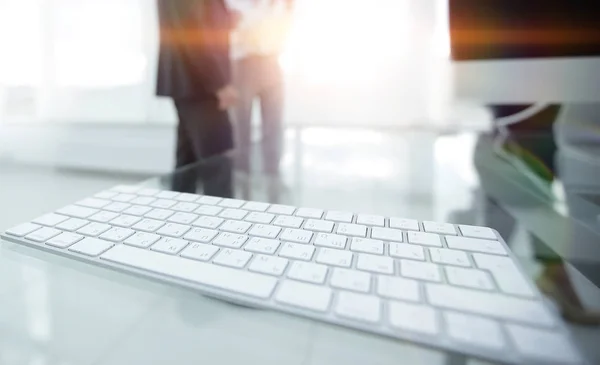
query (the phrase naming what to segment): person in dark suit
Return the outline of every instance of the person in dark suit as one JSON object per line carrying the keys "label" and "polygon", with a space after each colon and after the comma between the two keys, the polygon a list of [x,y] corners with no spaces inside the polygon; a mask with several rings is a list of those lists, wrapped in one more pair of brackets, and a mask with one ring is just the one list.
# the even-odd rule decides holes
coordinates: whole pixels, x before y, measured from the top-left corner
{"label": "person in dark suit", "polygon": [[156,91],[157,95],[172,98],[177,111],[179,120],[177,136],[176,167],[187,165],[214,156],[223,154],[233,149],[233,132],[227,109],[234,105],[238,96],[232,85],[229,52],[229,34],[232,27],[232,21],[224,0],[157,0],[160,29],[160,45]]}

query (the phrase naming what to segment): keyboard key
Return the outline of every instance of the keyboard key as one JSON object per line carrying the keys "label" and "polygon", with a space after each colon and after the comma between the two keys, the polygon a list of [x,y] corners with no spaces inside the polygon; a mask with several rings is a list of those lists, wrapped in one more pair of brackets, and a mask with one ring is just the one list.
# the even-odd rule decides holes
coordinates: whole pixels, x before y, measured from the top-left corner
{"label": "keyboard key", "polygon": [[492,229],[487,227],[482,227],[466,225],[459,225],[459,229],[463,236],[468,237],[494,240],[498,239],[496,235]]}
{"label": "keyboard key", "polygon": [[167,219],[168,221],[182,224],[189,225],[191,224],[199,218],[199,216],[191,213],[178,212],[171,216]]}
{"label": "keyboard key", "polygon": [[180,194],[180,193],[172,191],[162,191],[157,194],[156,195],[157,198],[166,199],[173,199],[177,198]]}
{"label": "keyboard key", "polygon": [[181,257],[183,257],[200,261],[208,261],[212,259],[215,254],[219,251],[218,247],[209,244],[197,243],[192,243],[184,249],[181,253]]}
{"label": "keyboard key", "polygon": [[228,209],[223,210],[218,216],[227,219],[240,220],[244,218],[249,212],[245,210],[228,208]]}
{"label": "keyboard key", "polygon": [[348,251],[326,248],[320,248],[316,260],[316,262],[329,265],[344,267],[350,267],[352,263],[353,254]]}
{"label": "keyboard key", "polygon": [[56,225],[69,219],[69,217],[52,213],[39,217],[31,222],[33,222],[33,223],[46,226],[50,226],[51,227]]}
{"label": "keyboard key", "polygon": [[366,233],[367,227],[363,225],[352,224],[346,223],[340,223],[337,228],[337,233],[340,234],[351,236],[362,237],[366,237]]}
{"label": "keyboard key", "polygon": [[205,228],[215,229],[219,227],[225,220],[223,218],[208,216],[200,216],[197,220],[193,222],[193,225]]}
{"label": "keyboard key", "polygon": [[149,205],[155,208],[163,209],[167,209],[171,208],[178,203],[176,202],[178,201],[167,199],[158,199]]}
{"label": "keyboard key", "polygon": [[145,217],[158,220],[165,220],[169,217],[173,215],[175,212],[171,210],[156,208],[145,214]]}
{"label": "keyboard key", "polygon": [[384,251],[384,247],[383,242],[379,240],[360,238],[354,237],[352,241],[350,249],[353,251],[360,252],[383,255]]}
{"label": "keyboard key", "polygon": [[358,224],[362,224],[370,226],[375,226],[384,227],[385,219],[383,216],[376,215],[362,214],[357,215],[357,219],[356,223]]}
{"label": "keyboard key", "polygon": [[100,211],[97,209],[72,205],[71,205],[58,210],[57,213],[58,213],[72,217],[79,218],[86,218]]}
{"label": "keyboard key", "polygon": [[466,253],[456,250],[440,248],[430,248],[429,250],[431,261],[437,263],[469,267],[471,266],[470,262]]}
{"label": "keyboard key", "polygon": [[146,214],[152,210],[152,208],[150,207],[139,205],[134,205],[129,208],[123,211],[124,214],[139,216],[142,216]]}
{"label": "keyboard key", "polygon": [[47,227],[43,227],[34,231],[26,236],[25,237],[26,239],[37,242],[44,242],[62,233],[63,232],[59,230],[54,228]]}
{"label": "keyboard key", "polygon": [[488,273],[484,271],[480,270],[471,269],[455,267],[449,267],[448,265],[445,269],[448,282],[453,285],[485,290],[491,290],[495,288]]}
{"label": "keyboard key", "polygon": [[109,211],[119,213],[132,206],[132,204],[120,202],[114,202],[104,207],[103,209]]}
{"label": "keyboard key", "polygon": [[307,230],[315,231],[320,232],[325,232],[329,233],[333,231],[334,223],[329,221],[312,219],[308,219],[305,224],[303,228]]}
{"label": "keyboard key", "polygon": [[367,273],[354,270],[338,268],[334,268],[331,276],[330,283],[332,287],[362,292],[369,292],[370,289],[371,275]]}
{"label": "keyboard key", "polygon": [[279,226],[293,228],[299,228],[302,224],[304,221],[302,218],[298,217],[289,216],[283,215],[279,215],[272,224]]}
{"label": "keyboard key", "polygon": [[52,246],[60,248],[66,248],[79,241],[84,238],[84,236],[68,232],[64,232],[52,238],[46,242],[46,244]]}
{"label": "keyboard key", "polygon": [[506,255],[508,254],[505,248],[500,242],[496,241],[478,239],[453,236],[446,236],[446,242],[449,248],[460,250],[488,253],[500,255]]}
{"label": "keyboard key", "polygon": [[273,255],[281,244],[280,241],[272,239],[253,237],[251,237],[247,244],[244,247],[245,250],[252,252],[267,254]]}
{"label": "keyboard key", "polygon": [[6,233],[9,235],[20,237],[26,236],[26,235],[39,229],[42,228],[40,225],[29,223],[26,223],[22,224],[7,230]]}
{"label": "keyboard key", "polygon": [[245,217],[244,220],[249,222],[263,224],[269,224],[275,219],[275,215],[273,214],[268,213],[252,212]]}
{"label": "keyboard key", "polygon": [[197,204],[189,202],[180,202],[176,204],[170,209],[177,211],[190,213],[195,211],[198,207],[199,209],[199,204]]}
{"label": "keyboard key", "polygon": [[377,227],[373,227],[371,232],[371,236],[373,239],[377,239],[386,241],[403,242],[403,235],[402,231],[395,229]]}
{"label": "keyboard key", "polygon": [[289,260],[283,258],[271,256],[263,255],[256,255],[251,264],[249,265],[248,270],[252,271],[271,275],[278,276],[282,275],[286,268],[288,264]]}
{"label": "keyboard key", "polygon": [[138,195],[147,196],[153,196],[157,195],[160,191],[156,189],[150,188],[144,188],[136,192]]}
{"label": "keyboard key", "polygon": [[207,205],[202,205],[197,210],[196,208],[195,213],[203,215],[211,216],[215,216],[219,214],[223,209],[223,208],[215,206]]}
{"label": "keyboard key", "polygon": [[184,248],[188,245],[188,242],[184,240],[176,238],[161,238],[158,242],[151,246],[151,250],[164,253],[173,255],[178,253]]}
{"label": "keyboard key", "polygon": [[356,268],[360,270],[386,274],[394,274],[394,260],[389,257],[367,254],[362,253],[358,254],[358,258]]}
{"label": "keyboard key", "polygon": [[288,272],[287,276],[292,279],[319,284],[325,283],[324,282],[327,274],[328,268],[326,265],[317,264],[298,261],[293,261],[293,262]]}
{"label": "keyboard key", "polygon": [[75,231],[79,229],[89,223],[89,221],[81,219],[75,218],[71,218],[57,225],[56,228],[57,228],[64,231]]}
{"label": "keyboard key", "polygon": [[237,233],[246,233],[252,226],[252,224],[247,222],[234,220],[228,220],[223,223],[219,228],[220,230],[228,232]]}
{"label": "keyboard key", "polygon": [[412,231],[407,233],[408,242],[414,244],[424,245],[429,246],[435,246],[442,247],[441,239],[439,235],[431,233],[415,232]]}
{"label": "keyboard key", "polygon": [[531,328],[514,324],[508,324],[507,330],[519,352],[527,357],[554,363],[569,364],[575,363],[580,364],[581,360],[576,350],[564,335],[539,329]]}
{"label": "keyboard key", "polygon": [[457,233],[455,228],[453,224],[447,223],[434,222],[428,221],[424,221],[423,224],[424,229],[426,232],[439,234],[452,235],[456,235]]}
{"label": "keyboard key", "polygon": [[286,205],[274,204],[272,205],[271,205],[267,211],[268,212],[273,214],[282,215],[292,215],[296,209],[295,207]]}
{"label": "keyboard key", "polygon": [[[246,210],[258,212],[264,212],[269,208],[270,204],[261,202],[248,202],[242,207]],[[268,223],[270,222],[265,222]]]}
{"label": "keyboard key", "polygon": [[111,228],[111,225],[102,223],[90,223],[77,231],[77,233],[82,234],[88,236],[96,237],[105,232]]}
{"label": "keyboard key", "polygon": [[284,243],[279,253],[279,256],[307,261],[311,260],[313,256],[315,250],[315,246],[300,244],[292,243]]}
{"label": "keyboard key", "polygon": [[138,232],[124,241],[124,243],[130,245],[142,248],[146,248],[150,246],[160,239],[161,237],[155,234],[150,233]]}
{"label": "keyboard key", "polygon": [[178,201],[185,202],[195,202],[199,197],[198,195],[189,193],[182,193],[178,195],[174,198],[174,199]]}
{"label": "keyboard key", "polygon": [[389,218],[389,227],[397,229],[406,230],[418,231],[420,230],[419,226],[419,222],[417,220],[401,218],[391,217],[393,218]]}
{"label": "keyboard key", "polygon": [[400,258],[404,258],[416,260],[425,260],[424,250],[423,247],[417,245],[400,243],[389,243],[389,255],[393,257]]}
{"label": "keyboard key", "polygon": [[221,233],[213,242],[214,245],[232,248],[241,248],[246,241],[248,240],[248,236],[232,233]]}
{"label": "keyboard key", "polygon": [[340,249],[345,249],[347,240],[345,236],[335,234],[319,233],[316,237],[314,243],[315,246],[319,246],[335,248]]}
{"label": "keyboard key", "polygon": [[196,202],[200,204],[213,205],[215,205],[219,203],[222,199],[222,198],[210,196],[201,196]]}
{"label": "keyboard key", "polygon": [[81,200],[76,203],[78,205],[91,208],[95,208],[99,209],[111,203],[111,201],[103,199],[93,198],[87,198],[82,200]]}
{"label": "keyboard key", "polygon": [[95,238],[88,238],[83,239],[69,247],[69,250],[75,252],[89,256],[97,256],[107,250],[115,244],[111,242]]}
{"label": "keyboard key", "polygon": [[120,242],[135,234],[135,231],[125,228],[113,228],[100,235],[102,239],[114,242]]}
{"label": "keyboard key", "polygon": [[418,304],[406,303],[394,301],[390,301],[388,307],[390,324],[394,327],[404,330],[432,335],[438,334],[440,331],[436,312],[433,308]]}
{"label": "keyboard key", "polygon": [[129,202],[135,198],[136,198],[136,195],[126,193],[122,193],[117,195],[112,198],[113,201],[122,202],[126,203]]}
{"label": "keyboard key", "polygon": [[153,202],[157,200],[156,199],[151,197],[145,196],[141,196],[143,197],[138,197],[130,201],[131,204],[146,206],[149,205]]}
{"label": "keyboard key", "polygon": [[356,320],[374,323],[379,322],[381,317],[381,303],[380,299],[374,296],[370,295],[361,294],[342,291],[338,295],[336,305],[334,311],[338,316]]}
{"label": "keyboard key", "polygon": [[136,216],[123,214],[116,218],[111,221],[110,220],[110,224],[121,227],[130,227],[135,224],[141,221],[143,219],[141,218]]}
{"label": "keyboard key", "polygon": [[102,259],[173,277],[224,290],[260,298],[267,298],[271,296],[277,282],[276,278],[265,275],[227,268],[206,263],[184,259],[180,257],[139,249],[122,245],[118,245],[102,255]]}
{"label": "keyboard key", "polygon": [[494,278],[500,290],[508,294],[530,297],[534,297],[536,295],[531,286],[511,259],[507,257],[475,253],[472,256],[478,268],[488,270]]}
{"label": "keyboard key", "polygon": [[293,281],[285,281],[281,283],[278,291],[275,296],[275,300],[280,303],[302,308],[320,312],[324,312],[328,309],[332,295],[332,290],[326,287]]}
{"label": "keyboard key", "polygon": [[435,264],[402,259],[400,262],[400,271],[402,276],[415,279],[431,281],[437,282],[441,281],[441,276],[439,266]]}
{"label": "keyboard key", "polygon": [[233,267],[238,268],[243,268],[248,262],[252,256],[252,254],[248,252],[239,250],[231,249],[222,249],[217,255],[213,261],[213,263],[225,266]]}
{"label": "keyboard key", "polygon": [[281,230],[281,228],[276,226],[268,225],[257,224],[250,230],[248,234],[254,236],[256,236],[268,238],[276,238]]}
{"label": "keyboard key", "polygon": [[377,279],[377,293],[381,296],[389,298],[412,301],[416,302],[420,300],[420,296],[419,285],[417,281],[403,278],[384,275],[379,275]]}
{"label": "keyboard key", "polygon": [[284,229],[280,237],[281,240],[285,241],[289,241],[307,244],[309,244],[313,234],[312,232],[300,229],[294,229],[288,228]]}
{"label": "keyboard key", "polygon": [[198,242],[206,243],[210,243],[218,233],[217,231],[209,229],[199,228],[193,228],[184,235],[184,239],[193,241]]}
{"label": "keyboard key", "polygon": [[328,211],[326,214],[325,219],[327,220],[344,223],[352,223],[353,215],[354,217],[353,213],[349,212],[339,211]]}
{"label": "keyboard key", "polygon": [[104,223],[108,222],[114,219],[119,216],[119,214],[114,212],[105,211],[101,211],[89,217],[89,220]]}
{"label": "keyboard key", "polygon": [[149,219],[143,219],[132,227],[133,229],[148,232],[153,232],[155,231],[164,225],[164,222],[159,220]]}
{"label": "keyboard key", "polygon": [[163,226],[156,232],[157,234],[172,237],[180,237],[182,236],[191,229],[191,227],[186,225],[183,225],[175,223],[167,223],[167,224]]}
{"label": "keyboard key", "polygon": [[217,204],[220,206],[228,208],[235,208],[237,209],[242,207],[246,202],[247,201],[236,199],[223,199]]}
{"label": "keyboard key", "polygon": [[116,192],[108,191],[104,191],[94,195],[95,198],[104,199],[110,199],[119,194]]}
{"label": "keyboard key", "polygon": [[505,347],[505,343],[500,326],[496,321],[487,318],[454,312],[444,312],[443,316],[446,324],[447,331],[450,337],[459,342],[481,346],[500,350]]}
{"label": "keyboard key", "polygon": [[299,217],[308,218],[319,219],[321,218],[323,214],[323,210],[319,209],[309,208],[300,208],[296,211],[295,215]]}
{"label": "keyboard key", "polygon": [[438,307],[452,309],[464,312],[468,312],[497,318],[526,323],[539,326],[552,326],[554,323],[552,317],[540,301],[531,300],[505,296],[500,294],[481,291],[470,289],[465,289],[451,286],[427,283],[426,288],[427,298],[431,304]]}

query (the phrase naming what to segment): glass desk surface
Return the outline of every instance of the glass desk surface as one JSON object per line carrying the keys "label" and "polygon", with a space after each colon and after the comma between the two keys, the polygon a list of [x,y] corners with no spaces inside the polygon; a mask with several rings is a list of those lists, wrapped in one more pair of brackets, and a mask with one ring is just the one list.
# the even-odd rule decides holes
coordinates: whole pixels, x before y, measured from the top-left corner
{"label": "glass desk surface", "polygon": [[[301,206],[489,226],[499,231],[517,255],[530,275],[551,294],[547,297],[570,318],[569,328],[591,363],[600,363],[600,327],[580,324],[595,321],[600,306],[600,188],[596,185],[570,181],[559,174],[550,183],[532,176],[532,170],[504,156],[495,147],[491,136],[470,134],[433,136],[426,133],[332,132],[315,128],[288,130],[280,172],[277,176],[264,174],[258,167],[247,173],[235,169],[229,157],[221,156],[140,183],[148,187],[188,191],[197,187],[197,193]],[[0,364],[98,364],[264,364],[481,364],[485,362],[450,353],[272,312],[245,308],[202,296],[197,293],[100,268],[3,241],[0,248]],[[336,143],[331,143],[331,134],[347,133]]]}

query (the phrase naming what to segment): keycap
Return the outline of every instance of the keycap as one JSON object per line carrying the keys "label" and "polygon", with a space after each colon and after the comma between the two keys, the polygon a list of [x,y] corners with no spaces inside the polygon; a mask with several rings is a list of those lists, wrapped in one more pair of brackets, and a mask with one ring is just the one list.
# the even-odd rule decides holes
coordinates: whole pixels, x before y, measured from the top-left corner
{"label": "keycap", "polygon": [[252,236],[257,236],[267,238],[276,238],[279,234],[281,230],[281,228],[276,226],[268,225],[257,224],[247,233]]}
{"label": "keycap", "polygon": [[182,193],[178,195],[173,199],[184,202],[195,202],[199,197],[198,195],[189,193]]}
{"label": "keycap", "polygon": [[283,244],[282,248],[280,249],[279,256],[295,259],[303,260],[307,261],[311,260],[312,257],[315,251],[315,247],[310,245],[298,244],[289,242]]}
{"label": "keycap", "polygon": [[132,200],[137,196],[133,194],[123,193],[122,193],[117,195],[112,198],[113,201],[122,202],[126,203],[131,201]]}
{"label": "keycap", "polygon": [[101,211],[89,217],[89,220],[104,223],[108,222],[114,219],[119,216],[119,214],[114,212],[106,211]]}
{"label": "keycap", "polygon": [[246,202],[247,201],[236,199],[231,199],[227,198],[229,199],[224,199],[218,203],[218,205],[223,207],[230,208],[241,208]]}
{"label": "keycap", "polygon": [[201,204],[214,205],[218,204],[222,199],[222,198],[210,196],[201,196],[196,202]]}
{"label": "keycap", "polygon": [[436,311],[433,308],[419,304],[408,303],[393,301],[388,302],[388,312],[390,324],[394,327],[404,330],[432,335],[438,334],[440,330]]}
{"label": "keycap", "polygon": [[79,229],[89,223],[89,221],[81,219],[75,218],[71,218],[55,226],[59,229],[66,231],[75,231]]}
{"label": "keycap", "polygon": [[379,322],[381,317],[381,303],[380,299],[374,296],[356,293],[342,291],[337,295],[337,299],[334,311],[338,316],[356,320],[374,323]]}
{"label": "keycap", "polygon": [[457,233],[455,228],[453,224],[447,223],[434,222],[428,221],[424,221],[423,224],[424,229],[426,232],[439,234],[450,235],[456,235]]}
{"label": "keycap", "polygon": [[500,294],[481,291],[444,285],[426,283],[426,289],[427,297],[430,303],[435,306],[483,315],[541,326],[552,326],[554,322],[551,315],[547,311],[540,301],[531,300],[505,296]]}
{"label": "keycap", "polygon": [[298,229],[287,228],[283,230],[280,236],[280,240],[286,241],[290,241],[295,242],[307,244],[309,243],[312,237],[313,233],[309,231]]}
{"label": "keycap", "polygon": [[480,270],[447,266],[445,269],[447,279],[450,284],[460,286],[484,290],[490,290],[494,289],[494,285],[489,274],[487,272]]}
{"label": "keycap", "polygon": [[251,212],[251,213],[247,215],[244,219],[246,221],[254,223],[265,224],[270,224],[275,218],[275,214],[256,212]]}
{"label": "keycap", "polygon": [[51,246],[62,248],[66,248],[75,243],[83,239],[84,236],[74,233],[66,232],[58,235],[52,238],[45,243]]}
{"label": "keycap", "polygon": [[272,239],[255,237],[251,237],[244,247],[245,250],[252,252],[268,254],[274,254],[278,248],[281,243],[277,240]]}
{"label": "keycap", "polygon": [[180,252],[184,248],[188,245],[188,241],[176,238],[161,238],[160,240],[150,247],[151,250],[168,254],[176,254]]}
{"label": "keycap", "polygon": [[[248,210],[258,212],[264,212],[268,209],[270,205],[268,203],[256,202],[247,202],[242,208],[246,210]],[[270,222],[265,222],[268,223]]]}
{"label": "keycap", "polygon": [[379,275],[377,278],[377,293],[381,296],[389,298],[412,301],[416,302],[420,300],[419,283],[414,280],[384,275]]}
{"label": "keycap", "polygon": [[78,205],[91,208],[97,208],[99,209],[111,203],[111,201],[103,199],[93,198],[87,198],[82,200],[81,200],[76,203]]}
{"label": "keycap", "polygon": [[403,242],[403,235],[402,231],[395,229],[377,227],[373,227],[371,233],[371,238],[380,240],[389,241],[399,242]]}
{"label": "keycap", "polygon": [[303,218],[291,216],[283,215],[278,215],[273,223],[273,224],[279,226],[284,227],[295,228],[299,228],[302,224],[304,222]]}
{"label": "keycap", "polygon": [[352,238],[352,242],[350,248],[353,251],[367,253],[376,254],[380,255],[384,253],[384,246],[382,241],[378,240],[361,238],[356,237]]}
{"label": "keycap", "polygon": [[227,219],[241,220],[242,219],[249,213],[248,211],[239,209],[227,208],[220,213],[219,216],[220,217]]}
{"label": "keycap", "polygon": [[58,213],[72,217],[79,218],[86,218],[100,211],[99,210],[93,208],[83,207],[75,205],[71,205],[60,209],[56,212]]}
{"label": "keycap", "polygon": [[500,290],[508,294],[517,295],[528,297],[534,297],[535,293],[527,281],[524,276],[510,258],[501,256],[474,253],[472,256],[476,264],[480,269],[484,269],[489,271],[495,280]]}
{"label": "keycap", "polygon": [[328,308],[331,301],[332,294],[332,290],[326,287],[305,283],[293,281],[282,282],[275,296],[275,300],[280,303],[293,306],[320,312],[325,312]]}
{"label": "keycap", "polygon": [[147,196],[153,196],[159,193],[159,190],[151,188],[144,188],[136,192],[138,195]]}
{"label": "keycap", "polygon": [[295,215],[299,217],[307,218],[320,219],[324,213],[322,209],[308,208],[300,208],[296,211]]}
{"label": "keycap", "polygon": [[463,236],[468,237],[494,240],[498,239],[496,235],[492,229],[487,227],[482,227],[467,225],[459,225],[459,229]]}
{"label": "keycap", "polygon": [[87,225],[78,230],[77,229],[77,233],[82,234],[88,236],[96,237],[103,233],[111,228],[111,225],[102,223],[95,223],[95,222]]}
{"label": "keycap", "polygon": [[341,250],[326,248],[320,248],[315,262],[336,266],[345,267],[350,267],[352,263],[353,255],[351,252]]}
{"label": "keycap", "polygon": [[180,194],[180,193],[172,191],[160,191],[156,196],[157,198],[166,199],[173,199],[177,198]]}
{"label": "keycap", "polygon": [[109,223],[116,226],[123,227],[130,227],[135,224],[141,221],[143,219],[141,217],[130,215],[123,214],[118,217],[110,221]]}
{"label": "keycap", "polygon": [[148,196],[142,196],[134,199],[130,202],[131,204],[140,205],[144,206],[149,205],[153,202],[157,200],[156,199]]}
{"label": "keycap", "polygon": [[289,270],[288,271],[287,276],[292,279],[308,282],[319,284],[325,283],[324,282],[329,268],[325,265],[311,263],[298,261],[293,261]]}
{"label": "keycap", "polygon": [[20,237],[23,237],[32,232],[41,228],[43,228],[39,225],[30,223],[24,223],[12,228],[7,230],[6,233],[9,235]]}
{"label": "keycap", "polygon": [[577,351],[564,335],[558,333],[546,331],[542,329],[532,328],[515,324],[507,324],[507,332],[512,338],[517,350],[522,354],[533,359],[563,364],[581,363],[581,359],[578,354]]}
{"label": "keycap", "polygon": [[358,224],[362,224],[371,226],[375,226],[384,227],[385,223],[385,219],[383,216],[366,214],[359,214],[357,217],[356,223]]}
{"label": "keycap", "polygon": [[138,232],[133,235],[125,240],[124,243],[130,245],[143,248],[147,248],[160,239],[161,237],[155,234],[142,232]]}
{"label": "keycap", "polygon": [[273,256],[269,256],[260,254],[255,256],[255,257],[249,266],[248,270],[252,271],[271,275],[278,276],[282,275],[286,268],[288,264],[289,260],[279,257]]}
{"label": "keycap", "polygon": [[370,289],[371,275],[367,273],[359,271],[349,269],[339,268],[334,268],[330,280],[330,286],[338,288],[345,289],[362,292],[369,292]]}
{"label": "keycap", "polygon": [[175,223],[167,223],[155,232],[160,235],[172,237],[180,237],[182,236],[191,229],[191,227],[186,225],[183,225]]}
{"label": "keycap", "polygon": [[219,214],[223,209],[223,208],[215,206],[207,205],[202,205],[197,210],[196,208],[195,213],[203,215],[211,216],[215,216]]}
{"label": "keycap", "polygon": [[195,211],[198,207],[199,209],[199,204],[197,204],[189,202],[180,202],[176,204],[171,208],[172,210],[183,212],[187,212],[189,213]]}
{"label": "keycap", "polygon": [[280,215],[292,215],[296,209],[295,207],[286,205],[274,204],[268,208],[267,212],[274,214]]}
{"label": "keycap", "polygon": [[340,249],[345,249],[347,240],[345,236],[334,234],[320,233],[316,235],[314,243],[315,247],[316,246],[328,247]]}
{"label": "keycap", "polygon": [[438,265],[432,263],[420,262],[419,261],[400,259],[400,271],[402,276],[409,278],[438,282],[441,281],[440,269]]}
{"label": "keycap", "polygon": [[103,209],[109,211],[119,213],[132,206],[132,204],[120,202],[114,202],[104,207]]}
{"label": "keycap", "polygon": [[101,234],[100,237],[102,239],[114,242],[120,242],[135,234],[135,231],[125,228],[120,228],[116,227],[109,230]]}
{"label": "keycap", "polygon": [[417,220],[401,218],[393,217],[389,219],[389,227],[392,228],[404,230],[409,230],[418,231],[420,230],[418,221]]}
{"label": "keycap", "polygon": [[164,222],[160,221],[161,220],[148,219],[144,219],[139,222],[135,224],[132,228],[136,230],[139,230],[147,232],[153,232],[164,225]]}
{"label": "keycap", "polygon": [[225,266],[233,267],[238,268],[243,268],[248,262],[252,256],[252,254],[248,252],[239,250],[231,249],[227,248],[220,251],[214,259],[213,263]]}
{"label": "keycap", "polygon": [[219,228],[219,230],[235,233],[246,233],[252,226],[252,224],[247,222],[241,221],[232,220],[228,220],[223,223]]}
{"label": "keycap", "polygon": [[43,216],[39,217],[32,221],[33,223],[46,226],[50,226],[51,227],[56,225],[69,219],[69,217],[57,214],[51,213]]}
{"label": "keycap", "polygon": [[232,233],[220,233],[218,237],[213,240],[213,244],[219,246],[234,248],[241,248],[243,244],[247,241],[248,237],[249,236]]}
{"label": "keycap", "polygon": [[197,220],[192,223],[195,226],[197,226],[205,228],[215,229],[219,227],[225,220],[223,218],[208,216],[200,216]]}
{"label": "keycap", "polygon": [[108,191],[104,191],[94,195],[94,197],[101,199],[110,199],[119,194],[116,192]]}
{"label": "keycap", "polygon": [[431,261],[437,263],[469,267],[471,266],[469,259],[466,253],[456,250],[440,248],[430,248],[429,250]]}
{"label": "keycap", "polygon": [[175,212],[171,210],[156,208],[145,214],[145,217],[158,220],[165,220],[169,217],[173,215]]}
{"label": "keycap", "polygon": [[189,225],[191,224],[199,218],[199,216],[191,213],[178,212],[166,219],[170,222],[181,223],[179,224]]}
{"label": "keycap", "polygon": [[212,259],[215,254],[219,251],[218,247],[209,244],[197,243],[192,243],[184,249],[179,256],[191,259],[202,261],[208,261]]}
{"label": "keycap", "polygon": [[146,214],[152,210],[152,208],[146,206],[138,205],[134,205],[129,208],[123,211],[123,213],[129,215],[142,216]]}
{"label": "keycap", "polygon": [[352,224],[348,223],[340,223],[338,225],[336,233],[351,236],[362,237],[366,237],[366,233],[367,227],[363,225]]}
{"label": "keycap", "polygon": [[87,237],[72,245],[67,250],[90,256],[97,256],[107,250],[114,245],[113,243],[105,240],[94,238]]}
{"label": "keycap", "polygon": [[44,242],[50,239],[55,236],[56,236],[63,232],[59,230],[54,228],[47,227],[43,227],[34,231],[26,236],[25,237],[26,239],[37,242]]}
{"label": "keycap", "polygon": [[505,347],[505,343],[500,326],[497,322],[488,318],[467,314],[450,311],[443,312],[443,317],[446,324],[446,330],[451,338],[459,342],[461,342],[499,350]]}
{"label": "keycap", "polygon": [[393,274],[394,272],[394,261],[392,258],[383,256],[362,253],[358,255],[356,268],[360,270],[374,272],[374,273]]}
{"label": "keycap", "polygon": [[193,241],[198,242],[207,243],[211,242],[218,233],[218,231],[202,228],[193,228],[184,235],[184,239]]}
{"label": "keycap", "polygon": [[389,243],[389,255],[393,257],[402,258],[406,258],[416,260],[425,260],[424,250],[423,247],[417,245],[400,243]]}
{"label": "keycap", "polygon": [[132,185],[118,185],[111,188],[112,191],[120,193],[134,193],[140,190],[141,188],[140,186]]}
{"label": "keycap", "polygon": [[350,212],[338,211],[328,211],[325,216],[325,219],[328,220],[338,222],[347,223],[351,223],[354,215]]}
{"label": "keycap", "polygon": [[449,248],[460,250],[495,254],[500,255],[507,255],[507,251],[500,242],[496,241],[462,237],[452,236],[446,236],[446,242]]}
{"label": "keycap", "polygon": [[157,200],[151,203],[150,206],[161,209],[167,209],[171,208],[178,203],[176,202],[178,201],[167,199],[157,199]]}
{"label": "keycap", "polygon": [[429,246],[435,246],[442,247],[441,239],[439,235],[431,233],[418,232],[414,231],[407,232],[407,237],[408,243]]}
{"label": "keycap", "polygon": [[117,245],[103,254],[101,259],[169,276],[228,291],[260,298],[267,298],[271,296],[277,282],[276,278],[261,274],[238,270],[202,262],[185,259],[177,256],[173,256],[123,245]]}
{"label": "keycap", "polygon": [[303,227],[304,229],[319,232],[328,232],[326,233],[332,232],[334,225],[334,223],[330,221],[312,219],[308,219]]}

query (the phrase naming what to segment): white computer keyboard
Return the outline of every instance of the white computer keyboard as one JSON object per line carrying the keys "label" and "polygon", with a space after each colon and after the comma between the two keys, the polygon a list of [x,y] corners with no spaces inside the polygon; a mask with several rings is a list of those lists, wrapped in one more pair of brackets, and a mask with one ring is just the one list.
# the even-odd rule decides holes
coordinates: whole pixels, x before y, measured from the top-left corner
{"label": "white computer keyboard", "polygon": [[488,228],[337,211],[330,211],[165,191],[134,186],[118,186],[6,231],[0,236],[6,240],[58,253],[68,257],[192,288],[202,293],[238,303],[277,310],[361,330],[506,363],[539,364],[585,363],[557,315],[546,306],[538,290],[522,272],[508,248],[496,231]]}

